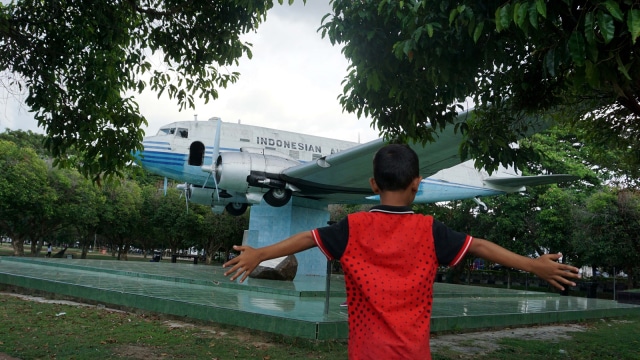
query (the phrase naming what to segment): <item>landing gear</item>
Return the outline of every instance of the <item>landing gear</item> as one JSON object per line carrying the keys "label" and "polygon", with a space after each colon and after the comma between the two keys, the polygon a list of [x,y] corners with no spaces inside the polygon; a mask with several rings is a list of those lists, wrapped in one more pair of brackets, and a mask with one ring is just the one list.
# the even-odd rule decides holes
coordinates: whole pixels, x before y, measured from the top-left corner
{"label": "landing gear", "polygon": [[279,189],[273,188],[266,193],[263,198],[266,203],[274,207],[282,207],[288,203],[292,195],[292,191],[287,189]]}
{"label": "landing gear", "polygon": [[225,209],[229,215],[234,216],[239,216],[243,215],[246,211],[248,207],[249,206],[245,203],[230,203],[225,206]]}
{"label": "landing gear", "polygon": [[488,211],[488,206],[477,197],[471,199],[479,205],[479,209],[481,213],[487,213]]}

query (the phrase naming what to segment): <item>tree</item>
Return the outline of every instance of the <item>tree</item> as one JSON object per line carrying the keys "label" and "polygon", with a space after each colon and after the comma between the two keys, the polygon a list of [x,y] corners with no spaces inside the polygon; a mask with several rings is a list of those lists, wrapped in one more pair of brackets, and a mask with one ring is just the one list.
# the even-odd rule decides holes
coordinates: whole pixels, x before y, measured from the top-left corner
{"label": "tree", "polygon": [[102,211],[100,214],[100,233],[106,237],[110,241],[112,253],[117,253],[117,259],[126,259],[128,251],[134,240],[139,219],[140,210],[142,203],[142,199],[140,187],[134,181],[122,180],[117,182],[113,181],[103,186],[103,193],[105,197],[105,203]]}
{"label": "tree", "polygon": [[[91,2],[79,0],[47,1],[20,0],[8,4],[0,2],[0,71],[9,72],[5,85],[27,89],[26,103],[48,135],[45,143],[59,163],[64,164],[68,161],[66,154],[75,149],[83,157],[77,163],[82,173],[98,179],[101,174],[118,174],[131,159],[130,153],[140,147],[143,133],[140,127],[146,122],[131,94],[149,88],[176,100],[180,108],[193,107],[194,97],[199,96],[207,101],[218,96],[217,89],[237,80],[239,74],[220,71],[219,67],[235,64],[244,54],[251,58],[250,44],[240,41],[240,35],[256,30],[273,4],[273,0],[238,0],[234,1],[184,0],[173,1],[153,0],[142,2],[133,1]],[[152,68],[150,57],[160,54],[164,68]]]}
{"label": "tree", "polygon": [[159,207],[162,200],[163,200],[161,190],[151,185],[142,186],[142,204],[138,227],[139,230],[136,238],[135,245],[143,250],[143,257],[147,258],[147,253],[155,248],[161,248],[162,246],[159,240],[160,236],[159,232],[155,227],[154,220],[156,211]]}
{"label": "tree", "polygon": [[50,171],[56,175],[56,181],[52,186],[57,190],[59,202],[56,205],[55,211],[60,219],[61,223],[61,227],[73,230],[75,237],[74,242],[78,241],[82,250],[81,254],[81,258],[86,258],[88,250],[91,245],[95,240],[100,220],[99,212],[103,209],[105,198],[100,189],[90,181],[79,174],[76,170],[70,169],[60,169],[54,168]]}
{"label": "tree", "polygon": [[633,274],[637,272],[640,255],[640,238],[637,234],[640,230],[640,197],[637,193],[627,190],[605,189],[590,196],[587,200],[584,207],[577,209],[576,214],[577,225],[574,237],[574,245],[579,255],[581,264],[590,265],[594,270],[599,267],[622,269],[629,275],[628,279],[630,286],[634,285]]}
{"label": "tree", "polygon": [[206,213],[203,216],[201,240],[199,246],[205,250],[207,264],[211,263],[216,253],[223,248],[226,254],[225,258],[226,260],[233,245],[241,245],[244,233],[248,227],[249,217],[248,212],[238,217],[228,215],[227,213],[219,214],[215,214],[205,207],[199,207],[205,209]]}
{"label": "tree", "polygon": [[0,133],[0,140],[5,140],[13,142],[21,148],[31,148],[41,157],[49,157],[49,154],[43,146],[45,137],[43,135],[35,133],[31,131],[15,130],[6,129],[4,133]]}
{"label": "tree", "polygon": [[47,177],[47,167],[44,161],[40,159],[31,148],[20,148],[12,142],[0,140],[0,226],[5,234],[11,238],[15,256],[24,256],[24,243],[26,239],[32,239],[34,229],[43,219],[52,214],[52,206],[56,198],[55,192],[48,186]]}
{"label": "tree", "polygon": [[573,260],[575,252],[572,245],[572,238],[574,230],[574,224],[573,209],[578,205],[573,195],[572,191],[553,186],[540,196],[537,202],[540,209],[535,215],[535,221],[537,225],[536,242],[539,246],[547,250],[548,253],[554,253],[563,252],[563,257],[562,261],[566,263]]}
{"label": "tree", "polygon": [[[193,230],[193,226],[194,221],[189,219],[197,216],[191,209],[187,210],[185,206],[185,200],[177,189],[170,187],[165,195],[159,194],[156,200],[158,205],[154,210],[152,222],[153,226],[157,231],[156,235],[159,242],[163,248],[169,248],[173,254],[180,250],[188,247],[185,240],[190,237],[186,233]],[[193,208],[193,205],[188,206]]]}
{"label": "tree", "polygon": [[[467,136],[461,147],[461,156],[479,159],[490,169],[497,165],[523,164],[538,157],[527,149],[509,146],[536,125],[531,120],[542,115],[556,115],[556,120],[572,121],[589,135],[620,149],[638,149],[640,125],[640,68],[637,39],[640,34],[640,11],[635,1],[568,0],[563,1],[525,0],[498,1],[468,0],[453,2],[431,1],[365,1],[333,0],[333,12],[323,19],[322,32],[335,44],[344,45],[343,52],[350,61],[350,71],[344,81],[344,93],[339,97],[344,110],[371,117],[380,130],[392,136],[428,141],[437,137],[437,130],[454,123],[460,111],[470,98],[475,106],[475,114],[456,126]],[[627,152],[629,159],[640,163],[640,152]]]}

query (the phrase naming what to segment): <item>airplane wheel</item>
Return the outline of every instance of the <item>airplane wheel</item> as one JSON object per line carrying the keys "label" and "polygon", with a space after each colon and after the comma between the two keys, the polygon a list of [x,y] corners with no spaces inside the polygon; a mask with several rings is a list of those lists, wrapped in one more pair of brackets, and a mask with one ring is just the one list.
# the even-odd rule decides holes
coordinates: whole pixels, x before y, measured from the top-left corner
{"label": "airplane wheel", "polygon": [[229,215],[234,216],[239,216],[243,215],[246,211],[248,207],[249,206],[245,203],[230,203],[225,206],[226,211]]}
{"label": "airplane wheel", "polygon": [[263,197],[266,203],[274,207],[280,207],[286,205],[290,199],[292,194],[291,190],[285,189],[270,189]]}

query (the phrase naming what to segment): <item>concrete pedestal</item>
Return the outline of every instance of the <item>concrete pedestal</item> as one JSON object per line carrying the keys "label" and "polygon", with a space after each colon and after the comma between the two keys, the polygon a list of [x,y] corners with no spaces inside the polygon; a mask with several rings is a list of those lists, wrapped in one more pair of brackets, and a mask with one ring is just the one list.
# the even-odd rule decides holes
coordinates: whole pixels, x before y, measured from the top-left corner
{"label": "concrete pedestal", "polygon": [[[315,201],[294,197],[289,203],[282,207],[273,207],[263,203],[251,206],[249,229],[245,235],[245,244],[254,247],[263,247],[280,241],[294,234],[304,231],[309,231],[315,228],[326,226],[329,219],[328,205]],[[297,254],[298,268],[296,277],[309,275],[326,276],[327,260],[317,247]]]}

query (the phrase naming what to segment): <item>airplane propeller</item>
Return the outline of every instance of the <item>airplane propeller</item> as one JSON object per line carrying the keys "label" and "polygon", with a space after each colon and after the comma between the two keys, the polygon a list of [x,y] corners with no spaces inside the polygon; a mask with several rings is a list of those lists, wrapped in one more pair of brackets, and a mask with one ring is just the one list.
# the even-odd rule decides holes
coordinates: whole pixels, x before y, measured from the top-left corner
{"label": "airplane propeller", "polygon": [[216,172],[216,165],[220,152],[220,147],[221,127],[222,119],[217,119],[216,133],[214,139],[214,145],[212,151],[212,162],[210,167],[208,168],[203,165],[202,170],[205,171],[209,172],[209,173],[202,187],[205,187],[210,177],[213,177],[214,184],[216,196],[218,201],[220,200],[220,197],[218,185],[215,172]]}
{"label": "airplane propeller", "polygon": [[187,214],[189,209],[188,203],[189,201],[189,193],[188,195],[189,188],[189,184],[187,183],[183,183],[185,184],[180,184],[175,187],[182,192],[180,195],[181,198],[184,195],[185,198],[186,210]]}

